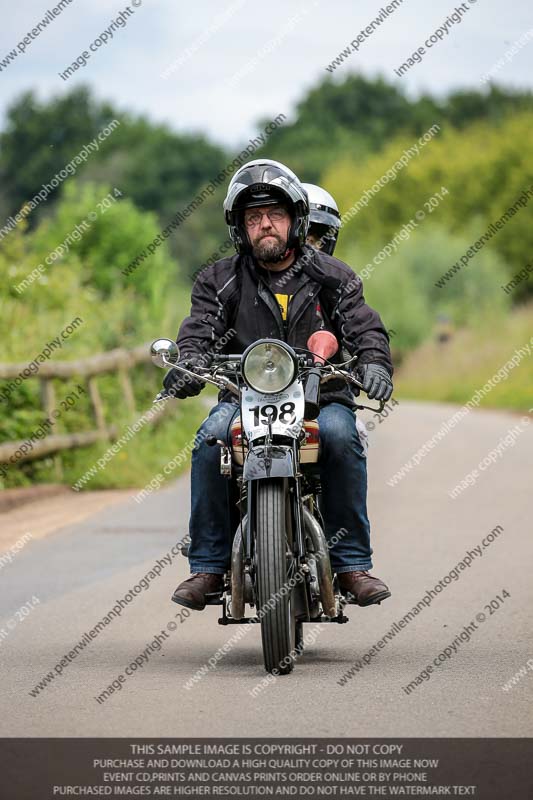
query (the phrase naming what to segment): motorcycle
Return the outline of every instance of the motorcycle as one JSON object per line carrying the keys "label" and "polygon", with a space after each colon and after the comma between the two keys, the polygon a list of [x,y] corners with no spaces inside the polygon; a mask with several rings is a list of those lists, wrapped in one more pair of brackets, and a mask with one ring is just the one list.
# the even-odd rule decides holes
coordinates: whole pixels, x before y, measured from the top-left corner
{"label": "motorcycle", "polygon": [[[264,665],[267,673],[288,674],[293,670],[296,658],[303,652],[303,623],[346,623],[345,604],[351,600],[339,590],[337,578],[333,576],[320,508],[319,437],[318,423],[320,387],[325,381],[341,378],[363,390],[363,385],[347,370],[356,360],[356,356],[334,366],[329,360],[338,350],[338,341],[331,332],[317,331],[308,339],[306,351],[298,353],[284,341],[268,338],[257,340],[241,354],[213,354],[210,367],[198,367],[195,372],[178,365],[179,347],[170,339],[157,339],[151,346],[152,362],[162,368],[174,368],[232,393],[239,400],[240,412],[231,426],[230,441],[226,442],[212,436],[205,439],[207,445],[220,447],[220,471],[230,482],[228,502],[234,533],[231,551],[231,566],[224,578],[223,592],[208,597],[208,604],[223,605],[219,625],[260,623]],[[356,405],[381,413],[385,405],[382,401],[378,406]],[[170,396],[163,390],[153,402],[167,400]],[[255,616],[246,616],[246,605],[256,610]]]}

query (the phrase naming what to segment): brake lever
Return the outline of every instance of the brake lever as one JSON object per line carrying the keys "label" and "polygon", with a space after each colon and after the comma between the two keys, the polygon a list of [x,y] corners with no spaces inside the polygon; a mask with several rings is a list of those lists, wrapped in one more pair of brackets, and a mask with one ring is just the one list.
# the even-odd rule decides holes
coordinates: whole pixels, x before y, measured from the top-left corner
{"label": "brake lever", "polygon": [[383,411],[385,407],[386,403],[385,401],[381,400],[378,407],[373,407],[368,405],[360,404],[356,404],[356,408],[359,409],[367,409],[375,412],[381,414]]}
{"label": "brake lever", "polygon": [[174,399],[165,389],[162,389],[156,396],[153,401],[153,403],[163,402],[167,400]]}
{"label": "brake lever", "polygon": [[[364,391],[363,384],[349,373],[342,370],[334,369],[330,374],[325,376],[322,380],[326,382],[339,376],[354,384],[360,389]],[[367,409],[381,414],[385,407],[387,401],[381,400],[379,402],[379,406],[375,407],[363,404],[356,404],[356,409]]]}
{"label": "brake lever", "polygon": [[163,363],[169,368],[178,370],[178,371],[215,386],[219,389],[227,388],[231,391],[238,394],[238,390],[232,382],[221,377],[218,381],[212,378],[194,372],[178,364],[173,363],[163,356]]}
{"label": "brake lever", "polygon": [[352,357],[345,361],[340,363],[338,366],[346,369],[347,368],[358,360],[358,355],[353,355]]}

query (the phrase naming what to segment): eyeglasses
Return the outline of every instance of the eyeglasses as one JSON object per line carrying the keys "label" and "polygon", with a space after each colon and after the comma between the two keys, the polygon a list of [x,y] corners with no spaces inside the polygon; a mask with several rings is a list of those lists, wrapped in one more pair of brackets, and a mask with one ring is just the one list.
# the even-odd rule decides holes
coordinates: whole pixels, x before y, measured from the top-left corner
{"label": "eyeglasses", "polygon": [[255,227],[262,222],[263,214],[267,216],[271,222],[278,222],[286,218],[287,214],[286,210],[282,208],[275,208],[264,212],[256,211],[247,216],[245,213],[245,223],[246,227],[251,228]]}

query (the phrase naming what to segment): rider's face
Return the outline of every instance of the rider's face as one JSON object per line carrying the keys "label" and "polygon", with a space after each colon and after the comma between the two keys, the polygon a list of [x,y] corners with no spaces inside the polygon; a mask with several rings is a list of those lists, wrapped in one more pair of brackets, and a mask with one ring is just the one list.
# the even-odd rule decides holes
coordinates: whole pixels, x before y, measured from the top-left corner
{"label": "rider's face", "polygon": [[306,243],[310,245],[316,249],[321,250],[323,245],[322,239],[318,233],[313,232],[309,231],[306,238]]}
{"label": "rider's face", "polygon": [[267,263],[271,260],[276,260],[284,253],[287,247],[288,234],[291,223],[291,217],[285,208],[279,204],[246,209],[244,213],[244,220],[246,228],[253,250],[254,256],[259,260]]}

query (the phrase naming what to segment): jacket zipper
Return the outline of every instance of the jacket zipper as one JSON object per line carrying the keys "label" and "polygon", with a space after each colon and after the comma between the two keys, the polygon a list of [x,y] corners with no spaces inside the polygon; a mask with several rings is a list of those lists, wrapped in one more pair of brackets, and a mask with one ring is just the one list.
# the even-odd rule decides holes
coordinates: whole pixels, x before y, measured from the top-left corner
{"label": "jacket zipper", "polygon": [[258,292],[259,297],[260,297],[270,310],[275,318],[281,340],[286,341],[285,332],[278,302],[271,290],[267,287],[261,279],[259,279]]}
{"label": "jacket zipper", "polygon": [[[289,320],[289,312],[288,315],[287,338],[296,324],[299,320],[307,308],[314,300],[319,293],[321,288],[319,284],[312,290],[308,292],[307,300],[302,303],[295,317]],[[293,305],[294,299],[298,293],[296,291],[291,300],[291,305]],[[306,283],[304,287],[300,287],[299,291],[303,288],[308,289],[310,283]]]}

